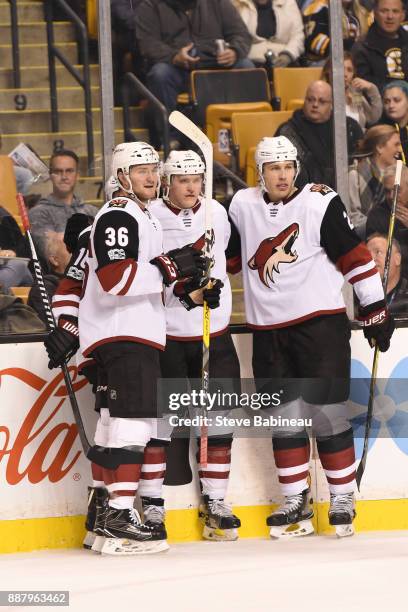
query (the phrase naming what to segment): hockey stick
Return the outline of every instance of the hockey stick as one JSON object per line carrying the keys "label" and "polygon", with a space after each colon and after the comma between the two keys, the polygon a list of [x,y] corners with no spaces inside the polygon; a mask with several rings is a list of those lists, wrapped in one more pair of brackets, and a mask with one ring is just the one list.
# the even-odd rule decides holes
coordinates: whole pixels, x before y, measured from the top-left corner
{"label": "hockey stick", "polygon": [[[205,134],[189,119],[184,115],[177,111],[173,111],[169,117],[170,124],[176,128],[191,140],[192,140],[202,153],[205,161],[206,170],[205,191],[204,195],[205,209],[204,255],[207,259],[207,269],[206,274],[209,279],[210,272],[210,266],[212,251],[212,223],[211,208],[213,184],[213,147],[211,142]],[[203,351],[202,374],[202,388],[204,399],[204,404],[203,408],[204,416],[207,416],[207,411],[209,387],[209,359],[210,337],[210,310],[206,301],[204,299],[203,308],[203,340],[202,345]],[[202,423],[200,434],[200,463],[203,467],[207,467],[208,443],[208,426]]]}
{"label": "hockey stick", "polygon": [[[360,485],[362,477],[364,473],[367,458],[369,437],[370,433],[373,414],[374,398],[374,393],[376,384],[379,356],[380,351],[376,344],[374,353],[371,378],[370,383],[369,398],[367,410],[363,451],[356,475],[356,479],[358,490],[360,490]],[[393,199],[391,210],[387,241],[387,249],[384,267],[383,285],[385,300],[387,295],[387,287],[392,249],[392,244],[394,232],[397,200],[400,186],[402,168],[403,164],[401,160],[398,160],[396,166]]]}
{"label": "hockey stick", "polygon": [[[23,226],[29,243],[34,270],[36,283],[39,289],[47,321],[46,325],[49,332],[55,329],[56,325],[48,295],[45,286],[42,272],[30,230],[30,223],[23,196],[19,193],[17,196],[17,203]],[[86,435],[72,383],[66,363],[61,366],[68,394],[76,424],[83,451],[86,457],[90,447],[90,445]]]}

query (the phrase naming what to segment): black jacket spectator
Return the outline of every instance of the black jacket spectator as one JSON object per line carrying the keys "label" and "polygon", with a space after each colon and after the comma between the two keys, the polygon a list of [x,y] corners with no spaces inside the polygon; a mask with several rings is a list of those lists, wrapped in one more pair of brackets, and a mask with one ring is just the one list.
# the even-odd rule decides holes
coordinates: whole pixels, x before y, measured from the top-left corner
{"label": "black jacket spectator", "polygon": [[[279,127],[276,135],[285,135],[296,146],[301,166],[301,171],[297,181],[298,186],[310,182],[323,183],[335,188],[333,125],[332,117],[324,123],[315,123],[307,119],[302,109],[295,111],[291,119]],[[353,119],[347,116],[347,138],[349,154],[356,149],[357,142],[362,138],[363,134],[360,125]]]}
{"label": "black jacket spectator", "polygon": [[29,250],[26,241],[23,236],[16,221],[7,210],[0,206],[0,249],[14,251],[18,257],[29,257]]}
{"label": "black jacket spectator", "polygon": [[[216,62],[216,39],[224,39],[235,51],[239,60],[247,57],[251,44],[251,37],[245,25],[230,0],[143,0],[138,8],[136,18],[136,32],[142,53],[151,65],[160,62],[171,63],[173,58],[181,48],[193,41],[200,59],[200,66],[214,66]],[[193,11],[189,14],[188,6]]]}
{"label": "black jacket spectator", "polygon": [[[367,237],[375,233],[387,235],[389,226],[390,216],[390,208],[387,202],[385,200],[380,204],[372,208],[367,217],[366,232]],[[402,273],[405,277],[408,276],[407,264],[408,258],[408,228],[400,221],[396,218],[394,229],[394,236],[400,244],[403,263],[403,271]]]}
{"label": "black jacket spectator", "polygon": [[398,38],[385,37],[376,23],[373,23],[364,41],[355,44],[353,48],[353,59],[356,70],[357,76],[372,82],[380,89],[388,82],[393,79],[400,79],[404,80],[408,79],[408,33],[404,28],[400,27],[398,31]]}

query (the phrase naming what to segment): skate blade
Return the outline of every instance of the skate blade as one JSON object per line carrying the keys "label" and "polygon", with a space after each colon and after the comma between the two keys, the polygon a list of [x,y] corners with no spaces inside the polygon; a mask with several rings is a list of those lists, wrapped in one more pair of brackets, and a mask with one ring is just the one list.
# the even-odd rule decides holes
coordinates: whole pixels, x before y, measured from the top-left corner
{"label": "skate blade", "polygon": [[88,549],[88,550],[92,549],[92,546],[96,538],[97,537],[95,533],[93,532],[88,531],[83,541],[83,548]]}
{"label": "skate blade", "polygon": [[96,535],[95,540],[91,548],[92,551],[96,553],[100,554],[104,545],[106,539],[105,536],[100,535]]}
{"label": "skate blade", "polygon": [[304,520],[294,524],[289,525],[275,526],[270,527],[270,537],[273,539],[290,539],[296,537],[301,537],[313,534],[314,532],[314,528],[310,520]]}
{"label": "skate blade", "polygon": [[353,524],[345,524],[343,525],[337,525],[335,526],[335,530],[337,538],[341,538],[353,536],[355,532],[354,533],[354,528]]}
{"label": "skate blade", "polygon": [[203,531],[203,538],[210,541],[236,541],[238,538],[238,529],[225,529],[213,528],[205,525]]}
{"label": "skate blade", "polygon": [[108,555],[121,556],[143,554],[153,554],[169,550],[169,546],[166,540],[162,540],[145,542],[138,542],[134,540],[118,538],[106,538],[102,550],[102,555]]}

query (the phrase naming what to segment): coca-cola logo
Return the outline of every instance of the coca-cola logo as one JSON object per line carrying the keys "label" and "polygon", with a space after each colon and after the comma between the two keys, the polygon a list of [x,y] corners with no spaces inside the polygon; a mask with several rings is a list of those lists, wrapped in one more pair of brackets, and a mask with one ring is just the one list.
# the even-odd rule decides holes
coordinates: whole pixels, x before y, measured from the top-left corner
{"label": "coca-cola logo", "polygon": [[[67,390],[63,380],[63,375],[61,371],[52,380],[48,381],[23,368],[14,367],[0,370],[0,384],[4,385],[7,377],[13,377],[31,387],[35,392],[35,400],[30,408],[21,407],[22,421],[16,432],[5,425],[0,424],[0,464],[6,462],[5,475],[7,483],[11,485],[16,485],[26,477],[30,483],[36,484],[47,478],[50,482],[55,483],[63,479],[76,463],[82,451],[72,451],[78,434],[76,423],[58,422],[52,426],[52,422],[56,420],[58,414],[67,397]],[[72,378],[74,391],[77,392],[87,384],[87,379],[76,380],[78,373],[76,367],[72,366],[69,369]],[[1,405],[1,411],[12,410],[12,406]],[[53,397],[57,403],[53,408],[49,402]],[[16,401],[11,397],[9,402]]]}

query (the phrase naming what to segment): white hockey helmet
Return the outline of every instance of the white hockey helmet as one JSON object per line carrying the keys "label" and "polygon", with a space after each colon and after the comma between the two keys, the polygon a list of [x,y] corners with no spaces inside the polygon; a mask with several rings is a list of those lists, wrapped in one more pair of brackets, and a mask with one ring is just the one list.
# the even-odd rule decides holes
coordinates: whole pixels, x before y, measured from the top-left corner
{"label": "white hockey helmet", "polygon": [[205,174],[205,165],[204,163],[198,154],[191,150],[172,150],[170,153],[163,166],[163,175],[170,184],[171,176],[176,175],[190,175]]}
{"label": "white hockey helmet", "polygon": [[255,156],[255,160],[262,188],[265,188],[263,177],[263,165],[266,163],[275,162],[294,161],[296,168],[296,174],[294,179],[295,181],[300,171],[300,167],[297,155],[297,149],[287,137],[283,136],[279,136],[275,137],[263,137],[256,147]]}
{"label": "white hockey helmet", "polygon": [[105,184],[105,195],[107,200],[111,200],[113,198],[113,194],[118,190],[121,189],[121,185],[118,180],[117,178],[112,175],[111,175]]}
{"label": "white hockey helmet", "polygon": [[122,171],[129,184],[129,188],[123,187],[121,184],[121,188],[128,193],[133,193],[129,178],[129,172],[131,167],[135,165],[154,164],[158,164],[158,168],[160,168],[160,159],[156,150],[149,144],[141,141],[140,141],[132,142],[122,143],[116,146],[113,152],[112,159],[112,175],[117,178],[119,170]]}
{"label": "white hockey helmet", "polygon": [[203,183],[205,179],[205,164],[197,153],[191,150],[172,150],[163,165],[163,176],[165,180],[163,196],[164,199],[168,199],[171,177],[175,175],[203,175]]}

